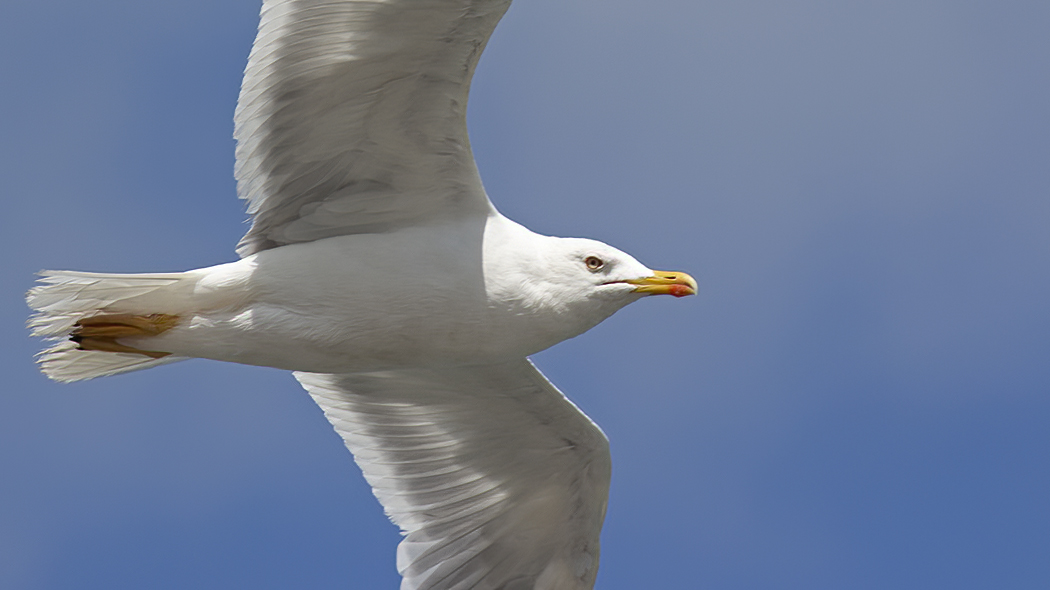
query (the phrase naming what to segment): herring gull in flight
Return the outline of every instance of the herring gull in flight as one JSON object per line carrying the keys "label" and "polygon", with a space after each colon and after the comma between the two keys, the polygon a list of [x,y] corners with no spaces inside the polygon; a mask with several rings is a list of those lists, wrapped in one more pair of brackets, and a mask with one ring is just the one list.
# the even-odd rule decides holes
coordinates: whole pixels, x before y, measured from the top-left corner
{"label": "herring gull in flight", "polygon": [[632,301],[654,294],[695,295],[697,283],[685,273],[652,271],[632,257],[599,241],[538,235],[501,215],[486,196],[471,152],[465,119],[469,86],[478,58],[510,0],[265,0],[235,114],[236,180],[253,222],[238,246],[239,261],[178,273],[124,275],[46,270],[28,296],[33,333],[53,342],[38,358],[43,372],[56,381],[74,381],[138,370],[191,357],[291,369],[341,436],[391,519],[404,533],[396,555],[403,589],[431,590],[488,589],[582,590],[594,587],[610,474],[610,458],[605,434],[530,363],[528,356],[586,331]]}

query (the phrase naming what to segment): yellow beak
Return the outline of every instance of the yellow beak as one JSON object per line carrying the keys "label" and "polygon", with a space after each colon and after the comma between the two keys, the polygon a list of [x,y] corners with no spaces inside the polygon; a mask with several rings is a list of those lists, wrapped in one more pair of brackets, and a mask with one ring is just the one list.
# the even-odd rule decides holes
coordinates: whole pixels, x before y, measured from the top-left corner
{"label": "yellow beak", "polygon": [[677,297],[682,297],[696,294],[698,289],[697,282],[688,274],[681,272],[654,271],[653,275],[646,278],[624,281],[629,284],[636,285],[635,292],[646,294],[668,294]]}

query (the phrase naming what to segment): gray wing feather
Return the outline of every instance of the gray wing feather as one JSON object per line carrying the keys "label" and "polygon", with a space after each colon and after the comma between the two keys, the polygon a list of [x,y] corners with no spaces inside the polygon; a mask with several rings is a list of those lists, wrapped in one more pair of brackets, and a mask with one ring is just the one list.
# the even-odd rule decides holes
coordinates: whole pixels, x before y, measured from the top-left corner
{"label": "gray wing feather", "polygon": [[238,195],[247,201],[253,224],[237,248],[242,256],[286,244],[354,233],[380,231],[490,210],[471,153],[465,118],[470,81],[478,59],[494,27],[509,6],[509,0],[265,0],[259,30],[248,63],[235,116]]}
{"label": "gray wing feather", "polygon": [[599,534],[606,508],[610,471],[608,445],[605,434],[525,360],[503,365],[442,370],[418,369],[343,375],[295,373],[348,446],[390,518],[401,528],[405,537],[398,548],[397,565],[404,578],[402,590],[493,590],[530,589],[588,590],[593,588],[599,557]]}

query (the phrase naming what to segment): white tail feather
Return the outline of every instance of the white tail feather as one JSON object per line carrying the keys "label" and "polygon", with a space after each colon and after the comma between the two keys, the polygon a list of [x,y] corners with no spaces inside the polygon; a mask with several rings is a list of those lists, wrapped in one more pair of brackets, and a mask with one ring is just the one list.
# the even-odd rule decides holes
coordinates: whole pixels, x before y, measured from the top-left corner
{"label": "white tail feather", "polygon": [[79,350],[73,342],[62,341],[36,355],[41,370],[47,377],[60,382],[72,382],[136,371],[188,359],[185,357],[171,355],[157,359],[137,354]]}
{"label": "white tail feather", "polygon": [[27,293],[27,303],[36,312],[28,322],[34,336],[43,337],[54,343],[36,357],[43,373],[53,380],[65,382],[83,380],[144,369],[185,359],[185,357],[169,356],[158,359],[136,354],[79,350],[75,344],[66,340],[78,320],[102,313],[166,313],[174,295],[169,288],[187,277],[185,273],[143,274],[110,274],[64,271],[43,271],[40,275],[39,284]]}

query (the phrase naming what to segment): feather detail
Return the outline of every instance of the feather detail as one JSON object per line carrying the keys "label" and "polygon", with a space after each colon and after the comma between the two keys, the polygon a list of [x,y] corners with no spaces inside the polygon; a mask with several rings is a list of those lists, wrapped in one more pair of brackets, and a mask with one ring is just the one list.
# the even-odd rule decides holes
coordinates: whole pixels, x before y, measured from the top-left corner
{"label": "feather detail", "polygon": [[181,360],[186,357],[166,355],[161,358],[129,351],[83,350],[78,343],[66,339],[82,337],[80,322],[108,313],[141,314],[168,311],[177,295],[166,291],[186,279],[187,273],[129,274],[112,274],[64,271],[42,271],[36,286],[27,293],[27,303],[35,312],[27,323],[33,335],[50,340],[53,344],[37,355],[37,363],[48,378],[63,382],[78,381],[144,369]]}

